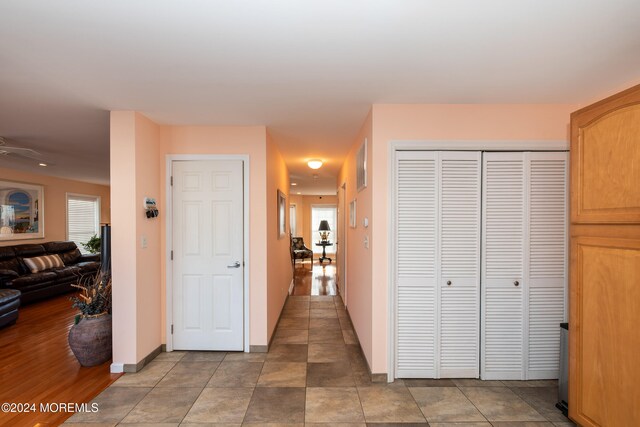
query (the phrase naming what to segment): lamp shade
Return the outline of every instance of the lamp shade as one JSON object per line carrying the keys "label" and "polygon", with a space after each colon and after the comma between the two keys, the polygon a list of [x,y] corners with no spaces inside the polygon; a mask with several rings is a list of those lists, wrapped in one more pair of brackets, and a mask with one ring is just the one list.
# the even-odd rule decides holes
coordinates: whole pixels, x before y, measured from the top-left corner
{"label": "lamp shade", "polygon": [[318,230],[319,231],[331,231],[329,224],[327,220],[321,220]]}

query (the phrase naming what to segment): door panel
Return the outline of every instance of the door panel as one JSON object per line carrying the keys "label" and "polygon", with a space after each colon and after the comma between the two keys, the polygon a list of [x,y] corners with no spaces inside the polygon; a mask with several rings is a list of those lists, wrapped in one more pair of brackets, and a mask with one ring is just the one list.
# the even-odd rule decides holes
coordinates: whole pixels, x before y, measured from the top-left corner
{"label": "door panel", "polygon": [[640,299],[640,240],[581,237],[575,237],[572,243],[572,318],[578,318],[579,322],[571,330],[571,347],[578,350],[571,353],[570,408],[574,417],[585,425],[608,426],[640,426],[640,389],[638,385],[640,378],[640,369],[637,362],[640,337],[638,330],[639,317],[637,304]]}
{"label": "door panel", "polygon": [[483,204],[482,327],[482,359],[481,375],[483,379],[523,379],[525,334],[524,316],[525,312],[524,290],[525,266],[525,232],[526,228],[525,205],[525,163],[523,153],[484,153]]}
{"label": "door panel", "polygon": [[436,210],[438,181],[436,152],[423,152],[417,153],[403,152],[398,154],[396,200],[397,212],[396,219],[397,241],[396,286],[396,376],[406,378],[434,377],[436,373],[437,320],[436,303],[436,283],[437,279],[436,260],[437,230],[437,214]]}
{"label": "door panel", "polygon": [[440,310],[439,323],[440,348],[439,361],[439,377],[475,378],[479,377],[479,302],[480,270],[481,152],[439,152],[440,175],[439,218],[440,286],[439,305]]}
{"label": "door panel", "polygon": [[527,379],[553,379],[558,377],[560,350],[560,333],[559,324],[565,320],[565,303],[567,283],[568,256],[567,181],[568,172],[567,153],[526,153],[529,168],[528,239],[529,244],[528,257],[527,304],[528,310],[527,353]]}
{"label": "door panel", "polygon": [[615,109],[593,120],[577,127],[578,136],[573,147],[576,166],[573,178],[577,185],[574,192],[573,222],[595,223],[640,223],[640,185],[640,168],[628,159],[640,159],[640,105],[636,104]]}
{"label": "door panel", "polygon": [[243,161],[226,161],[176,161],[172,162],[173,186],[173,307],[173,348],[177,350],[243,350],[243,297]]}

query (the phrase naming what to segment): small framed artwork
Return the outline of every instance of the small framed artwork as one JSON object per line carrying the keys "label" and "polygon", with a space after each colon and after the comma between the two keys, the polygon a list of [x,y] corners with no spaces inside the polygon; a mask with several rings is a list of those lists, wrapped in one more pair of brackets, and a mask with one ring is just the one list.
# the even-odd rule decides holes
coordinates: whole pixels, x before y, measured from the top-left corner
{"label": "small framed artwork", "polygon": [[18,240],[25,239],[44,238],[44,219],[43,186],[39,185],[20,183],[8,181],[0,181],[0,241],[9,240]]}
{"label": "small framed artwork", "polygon": [[357,191],[359,192],[367,187],[367,138],[365,138],[363,143],[359,149],[357,153],[356,164],[356,183]]}
{"label": "small framed artwork", "polygon": [[281,191],[277,189],[277,213],[278,239],[282,239],[286,234],[286,198],[285,194]]}
{"label": "small framed artwork", "polygon": [[356,205],[356,199],[353,199],[349,204],[349,224],[351,228],[356,228],[357,226]]}

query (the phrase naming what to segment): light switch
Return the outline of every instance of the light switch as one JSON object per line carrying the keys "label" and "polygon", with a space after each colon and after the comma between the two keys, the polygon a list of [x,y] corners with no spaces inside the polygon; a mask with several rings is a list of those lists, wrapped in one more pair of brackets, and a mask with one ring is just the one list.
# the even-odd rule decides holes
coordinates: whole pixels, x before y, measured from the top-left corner
{"label": "light switch", "polygon": [[141,238],[141,248],[147,248],[147,239],[146,235],[142,235]]}
{"label": "light switch", "polygon": [[364,240],[364,246],[367,250],[369,247],[369,240],[368,235],[365,235]]}

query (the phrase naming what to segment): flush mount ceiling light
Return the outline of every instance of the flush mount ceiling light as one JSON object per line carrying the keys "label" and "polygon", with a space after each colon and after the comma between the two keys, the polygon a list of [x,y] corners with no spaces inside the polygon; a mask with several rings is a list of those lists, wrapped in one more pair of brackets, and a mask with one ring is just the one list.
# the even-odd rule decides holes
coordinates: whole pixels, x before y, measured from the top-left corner
{"label": "flush mount ceiling light", "polygon": [[321,160],[317,159],[312,159],[307,162],[308,166],[312,169],[319,169],[323,164],[323,162]]}
{"label": "flush mount ceiling light", "polygon": [[292,181],[291,186],[297,186],[297,183],[293,182]]}
{"label": "flush mount ceiling light", "polygon": [[39,163],[39,166],[44,167],[48,166],[47,165],[46,163]]}

